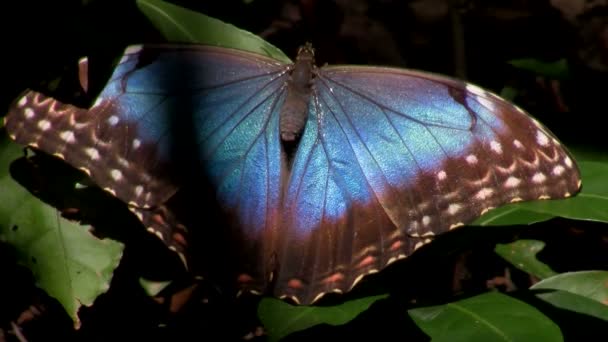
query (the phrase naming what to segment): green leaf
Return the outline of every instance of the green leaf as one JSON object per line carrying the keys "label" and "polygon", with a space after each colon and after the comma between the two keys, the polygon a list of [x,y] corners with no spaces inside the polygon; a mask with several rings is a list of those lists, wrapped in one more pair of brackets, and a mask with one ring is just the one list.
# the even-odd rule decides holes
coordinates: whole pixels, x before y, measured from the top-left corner
{"label": "green leaf", "polygon": [[150,280],[140,277],[139,280],[140,285],[145,291],[147,295],[152,297],[157,295],[166,288],[166,287],[172,283],[172,280],[164,281],[160,281]]}
{"label": "green leaf", "polygon": [[476,220],[472,225],[491,226],[504,225],[528,224],[547,220],[557,216],[574,219],[608,222],[608,184],[607,180],[608,170],[608,163],[598,162],[580,161],[578,164],[581,171],[581,176],[583,183],[581,192],[575,196],[566,199],[542,200],[509,204],[490,211]]}
{"label": "green leaf", "polygon": [[563,341],[559,327],[535,308],[525,303],[505,295],[495,292],[491,292],[444,305],[412,309],[407,312],[420,328],[436,342],[443,341],[455,342],[460,341]]}
{"label": "green leaf", "polygon": [[0,239],[15,248],[19,262],[31,270],[37,285],[59,301],[74,321],[76,328],[80,325],[78,311],[81,305],[91,306],[98,296],[108,290],[114,270],[118,265],[122,256],[123,244],[107,239],[100,240],[90,234],[87,228],[63,219],[56,210],[45,204],[26,191],[12,179],[8,171],[10,162],[23,155],[22,148],[3,139],[0,143],[0,204]]}
{"label": "green leaf", "polygon": [[608,164],[608,154],[605,149],[599,149],[592,146],[582,145],[576,145],[570,144],[569,149],[574,155],[577,161],[582,162],[582,161],[599,162],[606,164]]}
{"label": "green leaf", "polygon": [[282,51],[254,34],[198,12],[193,11],[159,0],[136,0],[139,8],[162,34],[168,40],[172,42],[204,44],[238,49],[262,54],[287,63],[292,62]]}
{"label": "green leaf", "polygon": [[554,290],[556,291],[535,291],[538,298],[558,308],[591,316],[607,321],[608,321],[608,305],[602,304],[592,299],[566,291]]}
{"label": "green leaf", "polygon": [[508,86],[504,86],[500,93],[500,96],[505,99],[510,100],[512,101],[516,96],[518,92],[518,91],[516,88]]}
{"label": "green leaf", "polygon": [[543,280],[533,285],[530,289],[552,289],[565,291],[583,296],[597,301],[608,306],[608,271],[579,271],[560,274]]}
{"label": "green leaf", "polygon": [[319,324],[340,325],[348,322],[364,311],[368,309],[370,305],[379,300],[387,297],[387,295],[378,295],[350,301],[343,304],[329,307],[303,306],[294,306],[278,299],[264,298],[260,303],[258,307],[258,316],[266,330],[270,341],[276,341],[294,332],[306,329]]}
{"label": "green leaf", "polygon": [[530,58],[525,59],[517,59],[509,61],[508,63],[520,69],[533,72],[539,75],[554,79],[564,79],[568,78],[569,72],[568,65],[566,59],[561,59],[554,62],[546,62],[536,59]]}
{"label": "green leaf", "polygon": [[541,279],[547,278],[557,274],[547,265],[539,261],[536,257],[537,253],[543,249],[545,245],[544,241],[532,240],[519,240],[512,243],[506,244],[498,244],[495,248],[495,252],[516,267],[527,273],[531,274]]}

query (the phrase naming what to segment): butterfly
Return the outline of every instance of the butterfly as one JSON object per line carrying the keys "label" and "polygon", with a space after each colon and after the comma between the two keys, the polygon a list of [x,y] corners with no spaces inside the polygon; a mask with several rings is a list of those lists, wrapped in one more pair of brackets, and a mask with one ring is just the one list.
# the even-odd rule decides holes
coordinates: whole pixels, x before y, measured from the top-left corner
{"label": "butterfly", "polygon": [[[523,110],[492,93],[462,81],[425,72],[376,66],[315,66],[313,46],[302,45],[294,63],[286,63],[262,55],[234,49],[202,45],[148,45],[128,47],[105,87],[90,108],[81,108],[30,90],[14,102],[4,123],[13,140],[57,156],[87,173],[95,183],[128,204],[148,229],[181,255],[187,250],[186,228],[175,221],[166,204],[196,181],[203,183],[225,221],[222,225],[204,224],[187,230],[227,236],[213,260],[237,288],[259,293],[268,289],[276,296],[309,305],[327,293],[348,291],[365,276],[407,256],[439,234],[468,223],[493,208],[512,202],[570,197],[578,192],[582,183],[574,159],[551,132]],[[213,215],[209,202],[190,197],[195,216]],[[189,164],[197,171],[187,178]],[[86,75],[86,59],[80,67]]]}

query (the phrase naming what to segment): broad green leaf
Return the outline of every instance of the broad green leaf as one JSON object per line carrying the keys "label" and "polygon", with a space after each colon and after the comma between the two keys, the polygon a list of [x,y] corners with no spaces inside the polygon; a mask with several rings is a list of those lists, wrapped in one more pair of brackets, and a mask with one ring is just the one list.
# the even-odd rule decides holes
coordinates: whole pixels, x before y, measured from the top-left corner
{"label": "broad green leaf", "polygon": [[544,200],[516,203],[506,205],[490,211],[475,221],[472,225],[490,226],[501,225],[529,224],[549,219],[557,216],[574,219],[608,222],[608,184],[607,180],[608,170],[608,163],[600,162],[579,161],[579,165],[583,182],[581,193],[566,199]]}
{"label": "broad green leaf", "polygon": [[495,252],[515,266],[525,272],[533,275],[541,279],[547,278],[557,274],[547,265],[539,261],[536,257],[537,253],[543,249],[545,245],[544,241],[532,240],[519,240],[512,243],[506,244],[498,244],[495,248]]}
{"label": "broad green leaf", "polygon": [[79,327],[78,311],[81,305],[90,306],[98,296],[108,290],[114,270],[118,265],[122,256],[123,244],[107,239],[101,240],[91,235],[87,228],[63,219],[56,210],[40,201],[25,190],[12,179],[8,172],[10,162],[23,155],[23,149],[3,139],[0,143],[0,213],[0,239],[15,248],[19,262],[31,270],[37,285],[59,301],[74,321],[76,327]]}
{"label": "broad green leaf", "polygon": [[509,61],[509,63],[517,68],[524,70],[533,72],[536,74],[546,77],[556,79],[566,79],[569,75],[569,70],[567,62],[564,58],[553,62],[545,62],[537,59],[527,58],[525,59],[517,59]]}
{"label": "broad green leaf", "polygon": [[264,298],[260,303],[258,309],[258,316],[266,330],[270,341],[276,341],[294,332],[306,329],[319,324],[339,325],[347,323],[359,314],[369,308],[370,305],[379,300],[387,297],[387,295],[378,295],[349,301],[343,304],[329,307],[309,306],[294,306],[278,299]]}
{"label": "broad green leaf", "polygon": [[578,162],[598,162],[608,164],[608,152],[604,149],[599,149],[592,146],[582,145],[575,145],[572,144],[568,145],[569,149],[574,155]]}
{"label": "broad green leaf", "polygon": [[563,341],[559,327],[535,308],[525,303],[505,295],[495,292],[491,292],[444,305],[412,309],[407,312],[420,328],[436,342],[445,341],[455,342],[462,341]]}
{"label": "broad green leaf", "polygon": [[543,280],[533,285],[531,289],[537,290],[542,289],[550,289],[566,291],[586,297],[597,301],[606,305],[608,305],[608,271],[580,271],[578,272],[570,272],[557,275]]}
{"label": "broad green leaf", "polygon": [[287,63],[292,62],[282,51],[254,34],[200,13],[160,0],[136,0],[140,9],[163,35],[166,39],[172,42],[204,44],[239,49],[262,54]]}
{"label": "broad green leaf", "polygon": [[572,293],[567,291],[554,290],[552,291],[535,291],[536,297],[561,309],[567,310],[595,317],[603,320],[608,321],[608,305],[600,303],[587,297]]}

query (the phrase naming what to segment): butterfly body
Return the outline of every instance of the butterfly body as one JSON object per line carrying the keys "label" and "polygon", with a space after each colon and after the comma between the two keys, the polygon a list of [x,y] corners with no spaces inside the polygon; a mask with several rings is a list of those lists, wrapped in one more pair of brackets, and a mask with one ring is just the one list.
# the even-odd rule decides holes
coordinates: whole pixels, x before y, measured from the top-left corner
{"label": "butterfly body", "polygon": [[[256,54],[214,46],[171,46],[147,46],[127,49],[109,82],[92,108],[78,108],[31,91],[16,101],[5,123],[14,140],[59,155],[76,167],[86,170],[95,182],[132,206],[149,229],[181,253],[185,248],[175,243],[178,232],[166,215],[145,216],[146,210],[163,206],[173,196],[190,184],[175,156],[185,149],[208,186],[223,215],[231,220],[224,226],[188,227],[194,229],[227,231],[226,243],[234,246],[220,250],[219,260],[233,259],[227,276],[242,289],[262,292],[271,285],[273,294],[309,304],[328,292],[346,292],[363,277],[411,254],[433,236],[470,222],[489,209],[512,202],[573,196],[580,188],[579,172],[569,154],[546,128],[514,105],[476,86],[438,75],[402,69],[360,66],[315,66],[312,48],[304,46],[293,65]],[[206,208],[200,204],[201,216]]]}
{"label": "butterfly body", "polygon": [[288,86],[286,98],[281,111],[280,118],[281,139],[286,142],[293,142],[299,137],[306,123],[308,115],[308,108],[310,100],[312,80],[315,68],[314,61],[314,56],[311,46],[307,45],[302,47],[295,62],[288,81]]}

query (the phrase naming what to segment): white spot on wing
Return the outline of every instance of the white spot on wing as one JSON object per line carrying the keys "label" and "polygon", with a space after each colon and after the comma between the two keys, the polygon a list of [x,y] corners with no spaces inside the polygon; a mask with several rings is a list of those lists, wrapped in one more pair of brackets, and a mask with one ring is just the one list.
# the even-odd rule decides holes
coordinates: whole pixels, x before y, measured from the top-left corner
{"label": "white spot on wing", "polygon": [[129,168],[130,164],[129,165],[129,161],[124,158],[120,157],[117,157],[117,162],[122,166],[125,168]]}
{"label": "white spot on wing", "polygon": [[119,118],[117,116],[113,115],[109,117],[107,121],[111,126],[115,126],[119,121]]}
{"label": "white spot on wing", "polygon": [[490,144],[490,148],[493,149],[491,150],[498,154],[502,154],[502,145],[497,141],[493,140]]}
{"label": "white spot on wing", "polygon": [[513,176],[511,176],[504,182],[505,187],[509,188],[513,188],[518,186],[519,185],[521,181],[520,179]]}
{"label": "white spot on wing", "polygon": [[71,131],[64,131],[59,134],[61,139],[68,143],[73,143],[76,141],[74,133]]}
{"label": "white spot on wing", "polygon": [[479,199],[480,200],[485,200],[485,199],[490,197],[493,193],[494,192],[493,189],[489,188],[483,188],[477,192],[475,196],[475,198]]}
{"label": "white spot on wing", "polygon": [[19,107],[22,107],[26,105],[27,103],[27,98],[28,97],[24,96],[17,102],[19,103],[17,103]]}
{"label": "white spot on wing", "polygon": [[26,108],[24,111],[24,115],[26,119],[30,119],[34,117],[35,116],[35,112],[30,108]]}
{"label": "white spot on wing", "polygon": [[51,124],[50,121],[46,120],[42,119],[44,120],[40,120],[37,125],[42,131],[46,131],[51,128]]}
{"label": "white spot on wing", "polygon": [[117,169],[112,169],[114,170],[111,170],[110,174],[113,180],[114,179],[116,181],[122,180],[123,176],[121,171]]}
{"label": "white spot on wing", "polygon": [[133,139],[132,144],[132,146],[134,150],[139,148],[141,145],[141,141],[138,139]]}
{"label": "white spot on wing", "polygon": [[567,167],[571,168],[573,165],[573,164],[572,160],[568,157],[567,156],[564,160],[565,163]]}
{"label": "white spot on wing", "polygon": [[559,176],[564,173],[565,169],[563,166],[559,165],[558,165],[554,167],[552,171],[553,174]]}
{"label": "white spot on wing", "polygon": [[478,161],[477,157],[475,155],[471,154],[472,155],[468,155],[466,158],[467,163],[472,165],[477,163]]}
{"label": "white spot on wing", "polygon": [[428,226],[430,224],[431,220],[432,219],[428,216],[423,216],[422,221],[423,225]]}
{"label": "white spot on wing", "polygon": [[536,139],[537,143],[542,146],[546,146],[549,144],[549,140],[548,138],[542,131],[538,130],[537,129]]}
{"label": "white spot on wing", "polygon": [[445,171],[442,170],[438,172],[437,175],[438,180],[440,180],[441,181],[446,179],[447,177],[447,175]]}
{"label": "white spot on wing", "polygon": [[532,180],[535,183],[542,183],[546,180],[546,176],[541,172],[538,172],[533,175]]}
{"label": "white spot on wing", "polygon": [[85,151],[85,155],[86,154],[93,160],[98,160],[100,157],[98,150],[94,148],[87,148],[83,151]]}
{"label": "white spot on wing", "polygon": [[450,215],[453,215],[457,213],[461,210],[461,205],[453,203],[449,205],[447,210]]}
{"label": "white spot on wing", "polygon": [[143,192],[143,186],[141,185],[139,185],[135,187],[135,194],[138,198]]}
{"label": "white spot on wing", "polygon": [[516,138],[513,142],[514,146],[519,149],[523,149],[524,148],[523,144],[518,140]]}

